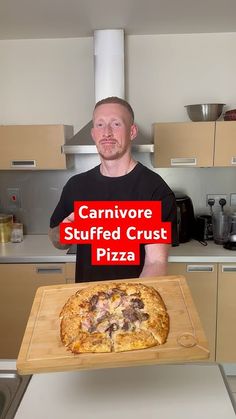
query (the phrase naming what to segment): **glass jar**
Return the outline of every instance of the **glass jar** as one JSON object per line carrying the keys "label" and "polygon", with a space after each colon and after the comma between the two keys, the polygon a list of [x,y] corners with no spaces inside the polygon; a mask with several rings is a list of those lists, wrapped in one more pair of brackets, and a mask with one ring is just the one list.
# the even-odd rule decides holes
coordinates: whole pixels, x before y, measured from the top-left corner
{"label": "glass jar", "polygon": [[3,243],[8,242],[11,240],[11,236],[13,220],[13,216],[8,214],[0,214],[0,243]]}
{"label": "glass jar", "polygon": [[12,227],[11,238],[11,242],[16,243],[22,242],[23,240],[23,224],[21,223],[13,223]]}

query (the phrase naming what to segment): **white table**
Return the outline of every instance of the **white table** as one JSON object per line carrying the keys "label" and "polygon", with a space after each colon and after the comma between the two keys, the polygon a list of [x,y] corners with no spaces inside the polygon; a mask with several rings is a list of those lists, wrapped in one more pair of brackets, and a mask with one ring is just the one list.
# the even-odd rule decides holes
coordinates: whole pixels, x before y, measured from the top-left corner
{"label": "white table", "polygon": [[42,374],[34,375],[17,413],[15,419],[63,419],[67,418],[74,419],[157,419],[235,419],[235,412],[218,365],[194,365],[187,364],[183,365],[168,365],[110,369],[100,370]]}

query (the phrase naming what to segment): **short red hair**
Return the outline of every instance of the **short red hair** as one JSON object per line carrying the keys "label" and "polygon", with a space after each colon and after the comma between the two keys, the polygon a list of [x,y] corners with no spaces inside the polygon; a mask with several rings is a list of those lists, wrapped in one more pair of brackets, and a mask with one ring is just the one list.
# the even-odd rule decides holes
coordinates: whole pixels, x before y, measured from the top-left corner
{"label": "short red hair", "polygon": [[111,96],[103,99],[99,101],[95,104],[94,110],[101,105],[106,104],[110,104],[114,103],[115,104],[119,104],[126,108],[130,114],[132,121],[133,124],[134,120],[134,112],[130,104],[125,100],[121,98],[115,96]]}

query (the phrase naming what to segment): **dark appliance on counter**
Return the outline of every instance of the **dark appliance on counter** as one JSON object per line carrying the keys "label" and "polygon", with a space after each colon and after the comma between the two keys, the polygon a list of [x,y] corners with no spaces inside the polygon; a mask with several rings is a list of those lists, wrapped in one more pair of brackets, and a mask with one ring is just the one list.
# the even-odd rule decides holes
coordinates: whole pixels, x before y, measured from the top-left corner
{"label": "dark appliance on counter", "polygon": [[230,220],[231,225],[230,226],[230,230],[228,239],[224,245],[223,247],[226,249],[231,250],[236,250],[236,212],[234,212],[231,216],[231,222]]}
{"label": "dark appliance on counter", "polygon": [[193,239],[195,228],[195,222],[194,211],[192,201],[190,197],[184,194],[179,192],[175,192],[175,195],[177,207],[177,225],[178,237],[179,243],[184,243],[190,241],[192,237]]}
{"label": "dark appliance on counter", "polygon": [[208,214],[209,215],[200,215],[196,216],[196,220],[194,238],[197,240],[204,242],[209,240],[213,240],[213,231],[212,220],[212,216]]}

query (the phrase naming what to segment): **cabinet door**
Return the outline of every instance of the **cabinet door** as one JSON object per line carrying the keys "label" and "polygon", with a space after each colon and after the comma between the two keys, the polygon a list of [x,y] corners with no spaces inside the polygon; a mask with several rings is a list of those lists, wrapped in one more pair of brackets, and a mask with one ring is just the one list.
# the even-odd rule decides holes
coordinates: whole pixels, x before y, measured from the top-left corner
{"label": "cabinet door", "polygon": [[66,283],[75,283],[75,271],[76,263],[72,263],[74,262],[70,263],[66,263],[65,266],[65,277]]}
{"label": "cabinet door", "polygon": [[236,362],[236,264],[226,263],[228,264],[219,264],[218,294],[218,304],[217,327],[217,345],[216,358],[217,362]]}
{"label": "cabinet door", "polygon": [[65,154],[62,153],[61,147],[65,142],[65,138],[71,136],[73,132],[72,127],[66,127],[62,125],[12,125],[10,126],[0,126],[0,143],[1,147],[0,162],[0,170],[19,169],[46,170],[61,169],[66,169],[66,159]]}
{"label": "cabinet door", "polygon": [[158,123],[154,124],[154,167],[209,167],[213,166],[214,138],[215,126],[215,122],[191,122],[189,123]]}
{"label": "cabinet door", "polygon": [[236,121],[221,121],[216,123],[215,146],[214,166],[222,167],[225,166],[236,166]]}
{"label": "cabinet door", "polygon": [[196,264],[174,263],[168,263],[168,275],[182,275],[186,278],[199,314],[209,345],[210,353],[208,360],[214,361],[215,359],[216,324],[217,291],[217,264]]}
{"label": "cabinet door", "polygon": [[65,273],[64,264],[39,264],[35,265],[29,264],[0,264],[0,352],[0,358],[17,358],[24,332],[37,287],[46,285],[61,284],[65,282]]}

